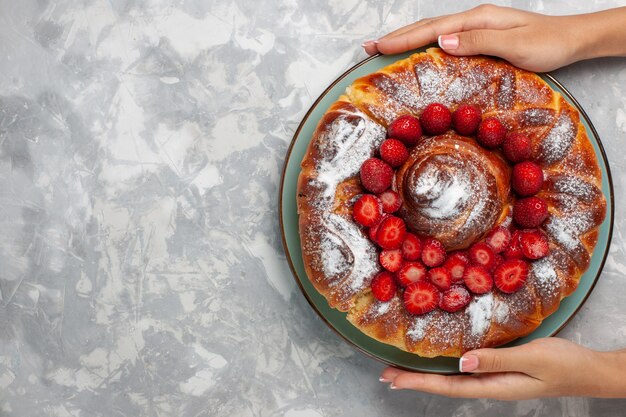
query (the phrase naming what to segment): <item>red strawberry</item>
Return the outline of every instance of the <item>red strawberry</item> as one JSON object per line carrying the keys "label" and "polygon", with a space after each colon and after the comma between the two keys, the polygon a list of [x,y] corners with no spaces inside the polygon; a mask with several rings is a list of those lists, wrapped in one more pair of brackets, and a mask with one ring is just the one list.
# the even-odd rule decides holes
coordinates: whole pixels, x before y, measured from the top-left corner
{"label": "red strawberry", "polygon": [[476,294],[481,294],[489,292],[493,286],[493,279],[489,271],[481,266],[473,265],[467,267],[464,272],[464,282],[467,288],[471,291]]}
{"label": "red strawberry", "polygon": [[403,258],[409,261],[414,261],[420,259],[422,251],[422,242],[420,238],[415,235],[411,233],[407,233],[401,247],[402,253]]}
{"label": "red strawberry", "polygon": [[402,203],[402,199],[398,193],[392,190],[387,190],[377,196],[382,201],[382,208],[383,212],[388,213],[393,213],[397,211],[401,207]]}
{"label": "red strawberry", "polygon": [[540,191],[543,184],[544,178],[543,172],[540,166],[533,162],[529,161],[525,161],[517,164],[513,167],[511,179],[511,184],[516,193],[521,196],[530,196],[535,194]]}
{"label": "red strawberry", "polygon": [[382,160],[386,162],[393,167],[398,167],[402,165],[408,158],[409,154],[407,149],[405,145],[400,140],[394,139],[388,139],[383,141],[381,145],[379,150],[380,154]]}
{"label": "red strawberry", "polygon": [[418,262],[412,262],[408,263],[405,263],[400,270],[396,274],[397,279],[401,286],[406,287],[413,283],[421,281],[425,281],[427,276],[427,269],[422,263]]}
{"label": "red strawberry", "polygon": [[433,284],[423,281],[414,283],[407,287],[404,292],[404,304],[407,311],[412,314],[424,314],[435,309],[439,303],[441,295],[437,288]]}
{"label": "red strawberry", "polygon": [[510,243],[506,250],[505,249],[504,255],[505,259],[521,259],[524,257],[521,246],[520,239],[521,231],[517,230],[513,232]]}
{"label": "red strawberry", "polygon": [[525,261],[518,259],[510,259],[505,261],[499,266],[496,269],[494,273],[494,281],[497,288],[504,293],[512,293],[520,289],[524,284],[528,276],[529,269],[528,265]]}
{"label": "red strawberry", "polygon": [[506,133],[506,129],[498,119],[491,117],[482,121],[478,128],[477,136],[477,140],[483,147],[490,148],[495,148],[501,145],[505,138]]}
{"label": "red strawberry", "polygon": [[523,198],[516,201],[513,207],[513,220],[520,226],[526,228],[534,228],[539,226],[548,218],[548,210],[547,203],[541,198],[534,196],[532,197]]}
{"label": "red strawberry", "polygon": [[549,243],[547,235],[539,229],[523,230],[520,235],[520,246],[525,257],[533,260],[543,258],[549,254]]}
{"label": "red strawberry", "polygon": [[504,262],[504,257],[501,255],[500,254],[496,254],[494,259],[494,263],[490,272],[493,272],[498,266]]}
{"label": "red strawberry", "polygon": [[376,241],[381,248],[385,249],[399,249],[406,235],[406,226],[404,220],[395,216],[390,216],[384,220],[383,220],[378,229],[376,237]]}
{"label": "red strawberry", "polygon": [[502,145],[502,150],[504,155],[510,162],[515,163],[530,159],[532,152],[532,144],[529,138],[524,134],[516,132],[512,132],[507,135]]}
{"label": "red strawberry", "polygon": [[450,271],[444,267],[437,267],[429,270],[427,276],[428,280],[432,283],[439,289],[443,291],[449,289],[452,283],[452,279]]}
{"label": "red strawberry", "polygon": [[364,226],[369,227],[373,226],[381,219],[383,206],[380,200],[376,197],[370,194],[364,194],[356,201],[353,207],[353,217],[356,222]]}
{"label": "red strawberry", "polygon": [[470,105],[461,105],[456,109],[452,115],[452,123],[455,129],[459,134],[467,136],[473,134],[478,127],[482,119],[481,110],[474,106]]}
{"label": "red strawberry", "polygon": [[452,116],[449,109],[442,104],[438,103],[430,103],[424,110],[420,118],[423,129],[427,134],[434,135],[438,135],[444,133],[450,128],[452,121]]}
{"label": "red strawberry", "polygon": [[442,265],[446,258],[446,252],[445,248],[442,243],[435,239],[427,239],[422,248],[422,252],[421,257],[424,264],[429,267],[436,267]]}
{"label": "red strawberry", "polygon": [[403,142],[407,146],[413,146],[417,144],[422,135],[422,129],[418,119],[410,115],[403,115],[396,119],[388,126],[387,133],[388,137],[397,139]]}
{"label": "red strawberry", "polygon": [[379,261],[382,267],[387,270],[391,272],[396,272],[401,268],[403,263],[401,251],[398,248],[393,250],[384,250],[380,252],[379,257]]}
{"label": "red strawberry", "polygon": [[391,273],[386,271],[384,271],[377,274],[372,280],[371,285],[371,289],[373,294],[376,299],[382,302],[389,301],[395,294],[397,289],[397,285]]}
{"label": "red strawberry", "polygon": [[454,283],[458,283],[463,281],[463,273],[465,269],[470,263],[470,259],[466,252],[455,252],[449,255],[444,264],[444,267],[450,271],[453,284]]}
{"label": "red strawberry", "polygon": [[368,231],[368,235],[370,239],[372,242],[377,243],[376,240],[377,233],[380,225],[384,219],[385,219],[390,216],[389,215],[384,213],[379,221],[374,225],[370,227]]}
{"label": "red strawberry", "polygon": [[491,270],[495,262],[495,254],[489,245],[483,242],[478,242],[471,246],[469,250],[469,256],[472,264],[482,266],[487,270]]}
{"label": "red strawberry", "polygon": [[486,236],[485,241],[493,250],[496,253],[500,253],[507,249],[509,245],[511,238],[511,233],[507,227],[499,226],[495,228]]}
{"label": "red strawberry", "polygon": [[393,174],[393,169],[388,164],[377,158],[369,158],[361,165],[360,172],[360,179],[364,188],[370,192],[378,194],[383,192],[391,186]]}
{"label": "red strawberry", "polygon": [[466,288],[460,285],[455,285],[443,293],[439,307],[445,311],[452,313],[458,311],[469,303],[471,299],[471,295]]}

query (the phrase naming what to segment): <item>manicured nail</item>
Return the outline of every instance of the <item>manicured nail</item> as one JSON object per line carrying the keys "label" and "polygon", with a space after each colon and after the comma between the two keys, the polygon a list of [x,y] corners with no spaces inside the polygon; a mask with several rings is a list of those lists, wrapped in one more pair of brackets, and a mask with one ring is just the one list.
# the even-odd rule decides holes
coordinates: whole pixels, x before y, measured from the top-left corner
{"label": "manicured nail", "polygon": [[445,50],[454,50],[458,48],[459,44],[459,37],[456,35],[440,35],[438,38],[438,43],[441,48]]}
{"label": "manicured nail", "polygon": [[381,376],[379,379],[380,382],[386,383],[391,382],[391,381]]}
{"label": "manicured nail", "polygon": [[396,387],[398,386],[395,386],[393,382],[389,385],[389,388],[393,390],[399,389]]}
{"label": "manicured nail", "polygon": [[472,355],[468,355],[460,358],[459,365],[459,371],[462,372],[471,372],[477,369],[479,364],[479,361],[477,356]]}
{"label": "manicured nail", "polygon": [[365,42],[364,42],[361,46],[365,48],[373,46],[377,43],[377,41],[369,40]]}

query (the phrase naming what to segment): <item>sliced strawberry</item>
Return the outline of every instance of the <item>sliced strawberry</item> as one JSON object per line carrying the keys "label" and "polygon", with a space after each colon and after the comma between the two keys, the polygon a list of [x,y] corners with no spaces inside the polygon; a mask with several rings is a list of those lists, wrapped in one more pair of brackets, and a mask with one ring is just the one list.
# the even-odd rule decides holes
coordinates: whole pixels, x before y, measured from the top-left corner
{"label": "sliced strawberry", "polygon": [[382,208],[383,212],[388,213],[393,213],[397,211],[401,207],[402,203],[402,199],[398,193],[392,190],[388,190],[378,195],[378,197],[382,203]]}
{"label": "sliced strawberry", "polygon": [[422,281],[411,284],[404,290],[404,304],[407,311],[411,314],[424,314],[435,309],[439,303],[441,295],[438,289],[432,284],[426,281]]}
{"label": "sliced strawberry", "polygon": [[460,285],[454,285],[442,294],[441,301],[439,307],[445,311],[452,313],[458,311],[469,303],[471,299],[471,295],[466,288]]}
{"label": "sliced strawberry", "polygon": [[392,167],[398,167],[404,164],[408,158],[409,154],[407,149],[404,143],[397,139],[391,138],[383,141],[379,149],[379,152],[382,160],[388,163]]}
{"label": "sliced strawberry", "polygon": [[521,231],[517,230],[513,232],[509,245],[505,251],[504,254],[505,259],[522,259],[524,256],[522,250],[520,241]]}
{"label": "sliced strawberry", "polygon": [[498,119],[491,117],[482,121],[478,128],[476,139],[477,139],[478,143],[487,148],[496,148],[502,144],[506,135],[506,129]]}
{"label": "sliced strawberry", "polygon": [[435,267],[439,266],[443,264],[446,258],[446,252],[445,248],[442,243],[435,239],[427,239],[424,244],[422,248],[422,252],[421,257],[424,264],[429,267]]}
{"label": "sliced strawberry", "polygon": [[540,226],[547,218],[549,214],[547,204],[544,199],[534,196],[520,199],[515,202],[513,208],[513,220],[520,226],[526,228],[534,228]]}
{"label": "sliced strawberry", "polygon": [[394,279],[393,274],[387,271],[383,271],[376,275],[373,279],[371,283],[371,289],[374,296],[378,301],[384,302],[389,301],[395,294],[397,290],[397,285]]}
{"label": "sliced strawberry", "polygon": [[452,123],[454,128],[459,134],[467,136],[473,134],[478,127],[482,119],[481,110],[475,106],[469,105],[461,105],[452,113]]}
{"label": "sliced strawberry", "polygon": [[493,272],[499,265],[503,263],[505,259],[504,258],[501,254],[496,254],[494,259],[494,263],[490,271],[491,272]]}
{"label": "sliced strawberry", "polygon": [[490,246],[483,242],[478,242],[471,246],[469,250],[469,256],[472,264],[482,266],[487,270],[491,270],[494,264],[495,260],[495,254]]}
{"label": "sliced strawberry", "polygon": [[466,286],[469,290],[476,294],[481,294],[489,292],[493,286],[493,279],[489,271],[487,271],[483,266],[472,265],[465,268],[464,275],[463,279]]}
{"label": "sliced strawberry", "polygon": [[495,228],[486,236],[485,241],[493,250],[496,253],[500,253],[506,250],[509,245],[511,238],[511,233],[507,227],[499,226]]}
{"label": "sliced strawberry", "polygon": [[463,281],[463,274],[466,267],[470,264],[470,260],[468,254],[463,251],[459,251],[450,254],[447,258],[443,266],[450,271],[453,284],[459,283]]}
{"label": "sliced strawberry", "polygon": [[520,246],[525,257],[534,260],[542,258],[548,255],[550,251],[549,248],[549,243],[547,235],[542,231],[538,229],[532,229],[528,230],[523,230],[520,235]]}
{"label": "sliced strawberry", "polygon": [[401,247],[403,259],[410,261],[414,261],[420,259],[422,251],[422,242],[420,238],[415,235],[411,233],[407,233]]}
{"label": "sliced strawberry", "polygon": [[356,222],[369,228],[381,220],[383,206],[381,202],[377,197],[370,194],[364,194],[356,201],[353,207],[353,217]]}
{"label": "sliced strawberry", "polygon": [[439,135],[445,132],[450,128],[452,121],[452,116],[450,110],[442,104],[438,103],[430,103],[424,110],[420,117],[421,124],[424,131],[430,135]]}
{"label": "sliced strawberry", "polygon": [[402,267],[403,263],[402,254],[399,249],[394,249],[392,250],[384,250],[380,252],[379,257],[379,261],[382,267],[387,270],[391,272],[396,272]]}
{"label": "sliced strawberry", "polygon": [[507,135],[502,145],[502,150],[504,155],[510,162],[515,163],[529,159],[532,154],[532,144],[529,138],[524,134],[516,132],[512,132]]}
{"label": "sliced strawberry", "polygon": [[452,283],[452,279],[450,271],[444,267],[437,267],[429,270],[427,276],[428,280],[432,283],[439,289],[442,291],[449,289]]}
{"label": "sliced strawberry", "polygon": [[373,193],[378,194],[383,192],[391,186],[393,175],[393,168],[383,161],[377,158],[370,158],[363,162],[360,168],[360,179],[362,184],[365,189]]}
{"label": "sliced strawberry", "polygon": [[499,266],[496,269],[494,273],[494,281],[497,288],[504,293],[512,293],[518,290],[523,286],[527,279],[529,270],[528,264],[524,261],[519,259],[510,259],[505,261]]}
{"label": "sliced strawberry", "polygon": [[395,216],[390,216],[382,221],[378,229],[376,237],[376,241],[381,248],[385,249],[397,249],[401,246],[406,234],[406,226],[404,220]]}
{"label": "sliced strawberry", "polygon": [[410,115],[403,115],[392,122],[389,126],[387,132],[388,137],[397,139],[403,142],[407,146],[413,146],[417,144],[422,135],[422,131],[420,123],[418,119]]}
{"label": "sliced strawberry", "polygon": [[535,194],[541,190],[544,179],[542,168],[537,164],[531,161],[524,161],[517,164],[513,167],[511,178],[511,186],[518,195],[523,196],[530,196]]}
{"label": "sliced strawberry", "polygon": [[381,218],[375,225],[371,226],[368,230],[368,235],[371,241],[377,244],[376,239],[376,238],[379,227],[383,220],[390,216],[388,215],[390,214],[386,214],[384,212]]}
{"label": "sliced strawberry", "polygon": [[397,273],[396,275],[397,279],[401,286],[406,287],[415,282],[425,281],[427,277],[427,268],[420,262],[408,262],[410,263],[405,263]]}

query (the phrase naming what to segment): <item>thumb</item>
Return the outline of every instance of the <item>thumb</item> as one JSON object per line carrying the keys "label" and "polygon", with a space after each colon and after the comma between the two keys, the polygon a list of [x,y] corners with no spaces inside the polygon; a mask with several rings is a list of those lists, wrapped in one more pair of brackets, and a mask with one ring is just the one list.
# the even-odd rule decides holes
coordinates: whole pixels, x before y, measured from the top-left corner
{"label": "thumb", "polygon": [[492,348],[479,349],[465,353],[460,359],[459,364],[459,370],[462,372],[483,373],[502,372],[513,372],[532,373],[534,368],[532,360],[532,356],[525,352],[524,346],[507,348],[500,348],[496,349]]}
{"label": "thumb", "polygon": [[452,55],[461,56],[476,55],[480,54],[504,57],[511,53],[513,40],[510,31],[506,30],[498,30],[482,29],[480,30],[473,30],[446,35],[442,35],[438,37],[438,44],[444,51]]}

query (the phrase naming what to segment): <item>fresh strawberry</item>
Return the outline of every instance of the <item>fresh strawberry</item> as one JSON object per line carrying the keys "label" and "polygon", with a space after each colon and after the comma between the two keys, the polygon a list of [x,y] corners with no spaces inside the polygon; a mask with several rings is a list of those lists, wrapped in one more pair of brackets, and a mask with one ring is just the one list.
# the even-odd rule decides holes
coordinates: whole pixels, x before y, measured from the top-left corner
{"label": "fresh strawberry", "polygon": [[376,237],[376,241],[381,248],[385,249],[398,249],[404,240],[406,233],[406,226],[404,220],[395,216],[390,216],[382,221],[378,229]]}
{"label": "fresh strawberry", "polygon": [[487,148],[496,148],[502,144],[506,135],[506,129],[498,119],[491,117],[482,121],[478,128],[477,135],[477,139],[478,143]]}
{"label": "fresh strawberry", "polygon": [[353,217],[356,222],[364,226],[369,227],[373,226],[381,219],[383,206],[381,202],[377,197],[370,194],[364,194],[354,203],[353,210]]}
{"label": "fresh strawberry", "polygon": [[395,272],[399,270],[402,266],[403,262],[401,251],[398,249],[391,250],[384,250],[380,252],[379,257],[379,261],[382,267],[387,270],[391,272]]}
{"label": "fresh strawberry", "polygon": [[420,259],[422,251],[422,242],[420,238],[415,235],[411,233],[407,233],[401,247],[403,259],[410,261],[414,261]]}
{"label": "fresh strawberry", "polygon": [[408,262],[410,263],[405,263],[397,273],[396,275],[397,279],[401,286],[406,287],[410,285],[415,282],[425,281],[427,276],[427,268],[420,262]]}
{"label": "fresh strawberry", "polygon": [[379,152],[382,160],[389,164],[392,167],[398,167],[405,163],[408,158],[409,154],[407,149],[403,142],[399,140],[395,139],[388,139],[383,141],[379,149]]}
{"label": "fresh strawberry", "polygon": [[413,146],[417,144],[422,135],[422,129],[418,119],[410,115],[403,115],[396,119],[388,126],[387,133],[388,137],[397,139],[403,142],[407,146]]}
{"label": "fresh strawberry", "polygon": [[512,187],[517,194],[521,196],[530,196],[535,194],[541,190],[544,179],[543,171],[539,165],[530,161],[525,161],[516,164],[512,169],[511,183]]}
{"label": "fresh strawberry", "polygon": [[369,158],[361,165],[360,172],[360,179],[362,184],[365,189],[373,193],[378,194],[383,192],[391,186],[393,175],[393,169],[388,164],[381,160],[376,158]]}
{"label": "fresh strawberry", "polygon": [[422,282],[417,282],[410,285],[405,289],[403,299],[404,297],[404,304],[407,311],[411,314],[425,314],[435,309],[439,304],[441,295],[438,289],[432,284],[423,280]]}
{"label": "fresh strawberry", "polygon": [[470,105],[461,105],[452,113],[452,123],[454,128],[459,134],[467,136],[472,135],[478,127],[482,119],[481,110],[474,106]]}
{"label": "fresh strawberry", "polygon": [[371,285],[371,289],[373,294],[376,299],[382,302],[389,301],[395,294],[397,290],[397,285],[392,274],[388,271],[384,271],[377,274],[372,280]]}
{"label": "fresh strawberry", "polygon": [[432,283],[439,289],[442,291],[449,289],[452,283],[452,279],[450,271],[444,267],[437,267],[429,270],[427,276],[428,280]]}
{"label": "fresh strawberry", "polygon": [[443,264],[446,258],[446,252],[445,248],[442,243],[435,239],[427,239],[424,243],[422,248],[422,252],[421,257],[424,264],[429,267],[435,267],[439,266]]}
{"label": "fresh strawberry", "polygon": [[521,259],[524,257],[521,246],[520,240],[521,232],[517,230],[513,232],[509,245],[505,251],[504,254],[505,259]]}
{"label": "fresh strawberry", "polygon": [[505,157],[512,163],[517,163],[529,159],[532,154],[532,144],[528,136],[517,132],[512,132],[506,135],[504,142],[502,144],[502,151]]}
{"label": "fresh strawberry", "polygon": [[[507,249],[509,245],[511,238],[511,233],[507,227],[499,226],[495,228],[486,236],[485,241],[493,250],[496,253],[500,253]],[[384,208],[384,201],[383,203],[383,210]]]}
{"label": "fresh strawberry", "polygon": [[498,266],[494,272],[494,281],[497,288],[504,293],[512,293],[518,290],[523,286],[527,279],[529,270],[528,264],[524,261],[519,259],[510,259],[505,261],[499,266]]}
{"label": "fresh strawberry", "polygon": [[504,257],[500,254],[496,254],[495,256],[493,265],[491,270],[489,271],[492,272],[498,267],[498,266],[504,262]]}
{"label": "fresh strawberry", "polygon": [[534,228],[539,226],[548,218],[548,210],[547,203],[541,198],[534,196],[520,199],[516,201],[513,207],[513,220],[520,226],[526,228]]}
{"label": "fresh strawberry", "polygon": [[368,235],[371,241],[375,243],[376,243],[376,238],[379,227],[383,220],[390,216],[384,212],[381,218],[375,225],[371,226],[368,230]]}
{"label": "fresh strawberry", "polygon": [[471,261],[473,265],[478,265],[483,267],[488,271],[492,269],[495,261],[495,254],[491,247],[487,244],[483,242],[477,242],[470,247],[469,252],[469,256]]}
{"label": "fresh strawberry", "polygon": [[463,274],[465,269],[470,263],[469,257],[467,253],[463,251],[464,252],[455,252],[449,255],[444,263],[444,267],[450,271],[453,284],[459,283],[463,281]]}
{"label": "fresh strawberry", "polygon": [[388,213],[393,213],[397,211],[401,207],[402,203],[402,199],[398,193],[392,190],[387,190],[377,196],[382,201],[382,208],[383,212]]}
{"label": "fresh strawberry", "polygon": [[446,291],[442,294],[441,301],[439,307],[445,311],[452,313],[458,311],[469,303],[471,299],[471,295],[466,288],[460,285],[453,285]]}
{"label": "fresh strawberry", "polygon": [[425,132],[430,135],[438,135],[444,133],[450,128],[452,121],[452,116],[449,109],[442,104],[438,103],[430,103],[424,110],[420,118],[421,124]]}
{"label": "fresh strawberry", "polygon": [[549,243],[547,235],[542,231],[538,229],[531,229],[529,230],[522,230],[520,237],[520,243],[522,251],[525,257],[533,260],[543,258],[549,254]]}
{"label": "fresh strawberry", "polygon": [[466,287],[471,291],[476,294],[481,294],[489,292],[493,286],[493,279],[489,271],[484,268],[484,267],[476,265],[472,265],[465,268],[464,275],[463,279]]}

